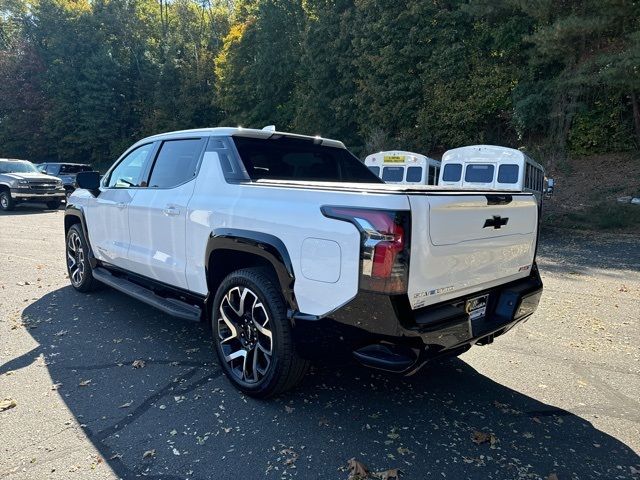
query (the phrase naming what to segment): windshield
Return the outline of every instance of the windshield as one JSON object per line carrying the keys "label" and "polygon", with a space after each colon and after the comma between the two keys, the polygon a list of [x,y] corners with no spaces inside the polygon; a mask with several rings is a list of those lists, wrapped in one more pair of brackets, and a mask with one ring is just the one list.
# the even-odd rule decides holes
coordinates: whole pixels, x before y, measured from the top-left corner
{"label": "windshield", "polygon": [[383,182],[374,174],[359,160],[346,149],[319,145],[310,140],[285,137],[281,137],[274,139],[264,139],[245,137],[234,137],[234,141],[250,178],[254,180],[264,179],[334,182],[381,183]]}
{"label": "windshield", "polygon": [[10,161],[8,162],[0,162],[0,173],[39,173],[35,166],[30,162],[24,161]]}

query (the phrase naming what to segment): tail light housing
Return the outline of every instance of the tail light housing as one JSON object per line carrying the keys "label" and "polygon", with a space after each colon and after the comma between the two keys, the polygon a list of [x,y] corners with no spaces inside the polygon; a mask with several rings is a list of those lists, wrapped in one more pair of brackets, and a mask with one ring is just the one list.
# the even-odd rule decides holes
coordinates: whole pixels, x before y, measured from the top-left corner
{"label": "tail light housing", "polygon": [[410,224],[410,212],[334,206],[323,206],[322,213],[327,217],[349,222],[356,226],[361,235],[360,260],[360,289],[375,292],[389,294],[403,294],[407,292],[409,268]]}

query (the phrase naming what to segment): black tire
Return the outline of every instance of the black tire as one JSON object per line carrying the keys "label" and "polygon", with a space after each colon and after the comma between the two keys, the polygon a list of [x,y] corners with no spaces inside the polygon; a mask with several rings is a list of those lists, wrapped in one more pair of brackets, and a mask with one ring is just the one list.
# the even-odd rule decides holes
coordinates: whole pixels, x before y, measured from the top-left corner
{"label": "black tire", "polygon": [[9,190],[5,188],[5,189],[0,190],[0,210],[5,211],[12,211],[15,207],[15,202],[12,198]]}
{"label": "black tire", "polygon": [[[279,394],[296,386],[302,379],[308,370],[309,362],[297,355],[292,338],[291,326],[286,314],[286,306],[276,280],[268,269],[258,267],[238,270],[228,275],[219,286],[214,299],[211,319],[213,339],[220,364],[228,379],[240,390],[246,394],[258,398],[267,398]],[[244,351],[244,355],[229,361],[229,358]],[[268,346],[271,353],[269,357],[266,352]],[[229,322],[234,325],[235,329],[230,329]],[[251,305],[250,313],[244,311]],[[271,338],[267,337],[266,332],[270,332]],[[255,325],[262,324],[262,330]],[[236,307],[243,313],[239,315]],[[221,315],[224,310],[226,319]]]}
{"label": "black tire", "polygon": [[85,293],[96,289],[98,285],[98,281],[93,278],[91,265],[89,261],[89,247],[83,231],[79,224],[72,225],[67,233],[65,247],[65,257],[69,278],[72,285],[77,291]]}
{"label": "black tire", "polygon": [[61,205],[62,202],[59,200],[53,200],[55,201],[50,201],[46,203],[48,209],[54,210],[58,210]]}

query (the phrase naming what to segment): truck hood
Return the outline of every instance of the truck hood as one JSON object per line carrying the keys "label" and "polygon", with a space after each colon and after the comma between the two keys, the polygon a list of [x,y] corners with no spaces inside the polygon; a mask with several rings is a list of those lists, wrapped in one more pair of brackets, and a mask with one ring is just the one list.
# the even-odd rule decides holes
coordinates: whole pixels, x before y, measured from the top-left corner
{"label": "truck hood", "polygon": [[26,180],[47,181],[54,182],[58,180],[58,178],[50,175],[39,173],[7,173],[2,175],[15,180]]}

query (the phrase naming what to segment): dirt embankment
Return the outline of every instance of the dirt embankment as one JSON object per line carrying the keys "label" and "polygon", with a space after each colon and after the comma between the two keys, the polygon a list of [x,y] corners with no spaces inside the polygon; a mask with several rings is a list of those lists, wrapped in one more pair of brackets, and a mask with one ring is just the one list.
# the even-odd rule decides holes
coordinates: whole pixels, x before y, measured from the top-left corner
{"label": "dirt embankment", "polygon": [[559,163],[550,169],[549,176],[555,179],[556,185],[553,197],[545,201],[545,221],[547,225],[581,229],[618,231],[633,233],[640,233],[640,205],[625,205],[617,202],[617,197],[632,196],[640,197],[640,152],[597,155],[587,157],[571,158]]}

